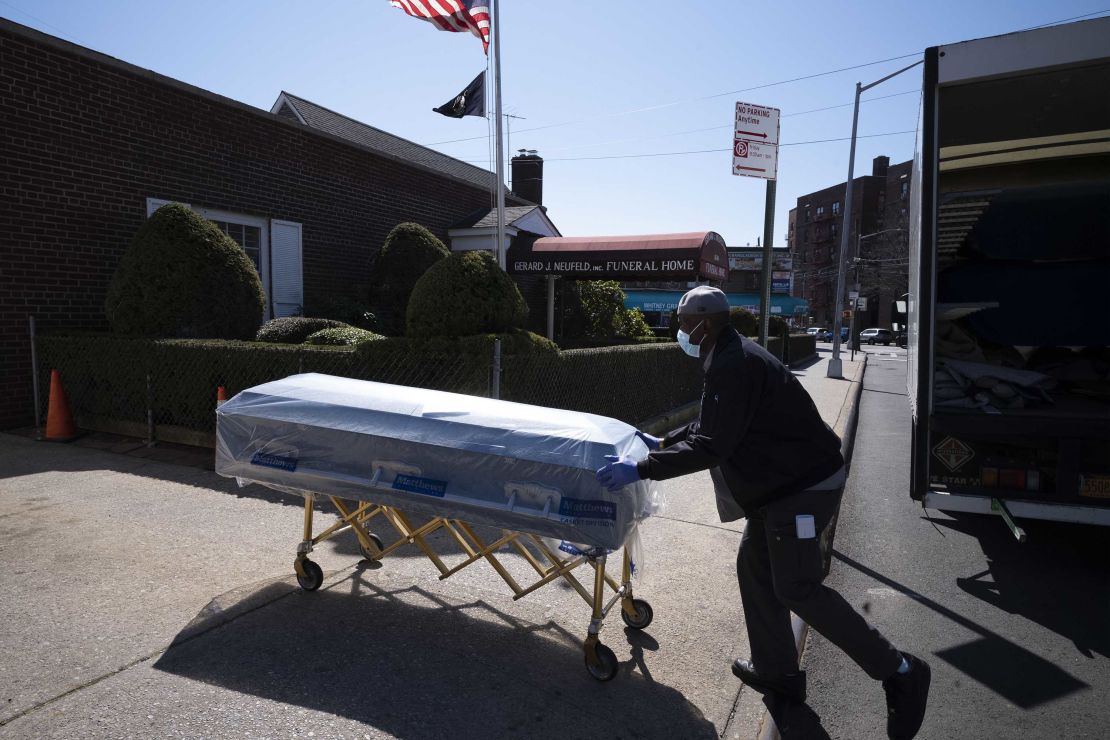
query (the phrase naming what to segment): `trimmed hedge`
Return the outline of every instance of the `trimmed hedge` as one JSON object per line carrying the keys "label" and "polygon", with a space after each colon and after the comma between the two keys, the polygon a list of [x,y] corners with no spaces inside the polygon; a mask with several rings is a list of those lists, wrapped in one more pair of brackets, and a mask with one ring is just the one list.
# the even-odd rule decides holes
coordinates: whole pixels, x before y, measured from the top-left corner
{"label": "trimmed hedge", "polygon": [[759,332],[759,325],[758,320],[755,315],[746,309],[738,307],[732,307],[730,310],[730,321],[733,327],[743,336],[758,336]]}
{"label": "trimmed hedge", "polygon": [[335,327],[322,329],[308,336],[303,343],[311,345],[324,345],[335,346],[354,345],[364,342],[371,342],[384,339],[384,337],[367,330],[348,326],[344,327]]}
{"label": "trimmed hedge", "polygon": [[450,255],[448,248],[424,226],[409,221],[397,225],[389,233],[377,257],[375,267],[379,282],[378,293],[378,304],[385,330],[391,334],[400,334],[404,328],[408,304],[415,286],[421,277],[431,266]]}
{"label": "trimmed hedge", "polygon": [[104,306],[106,317],[113,330],[121,334],[154,337],[189,337],[245,339],[254,335],[263,317],[264,297],[260,278],[251,260],[239,246],[211,222],[181,204],[169,204],[160,208],[139,228],[123,256],[109,284]]}
{"label": "trimmed hedge", "polygon": [[285,344],[299,344],[307,340],[309,336],[326,329],[352,328],[342,322],[330,319],[294,316],[273,319],[265,323],[258,331],[255,337],[256,341],[263,342]]}
{"label": "trimmed hedge", "polygon": [[358,328],[373,332],[379,332],[381,328],[381,322],[370,306],[364,302],[345,296],[326,295],[314,299],[311,304],[306,305],[304,313],[307,317],[330,319]]}
{"label": "trimmed hedge", "polygon": [[528,309],[518,287],[488,252],[481,251],[455,253],[431,266],[417,282],[408,303],[407,316],[407,335],[418,338],[443,337],[460,337],[488,333],[502,333],[522,329],[525,325]]}
{"label": "trimmed hedge", "polygon": [[[145,424],[147,419],[148,376],[154,423],[210,432],[215,428],[215,388],[222,385],[233,395],[249,387],[305,371],[486,396],[490,391],[493,334],[451,339],[386,338],[343,347],[271,344],[226,340],[156,340],[118,337],[107,333],[73,336],[41,335],[36,339],[40,360],[40,408],[45,408],[50,368],[60,369],[79,426],[97,417]],[[502,336],[501,399],[601,414],[635,424],[697,399],[701,386],[700,364],[684,355],[674,343],[561,351],[550,341],[527,332]]]}

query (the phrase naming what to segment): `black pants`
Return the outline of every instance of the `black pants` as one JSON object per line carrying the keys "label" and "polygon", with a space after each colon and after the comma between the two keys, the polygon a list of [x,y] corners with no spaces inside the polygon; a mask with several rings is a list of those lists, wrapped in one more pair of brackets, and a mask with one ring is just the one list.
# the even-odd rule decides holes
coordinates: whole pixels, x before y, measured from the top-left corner
{"label": "black pants", "polygon": [[[837,509],[843,491],[837,490],[798,493],[772,502],[749,514],[737,559],[737,570],[753,665],[760,674],[773,677],[798,670],[798,657],[790,623],[790,610],[846,653],[872,678],[882,680],[893,674],[901,663],[900,655],[885,637],[867,623],[840,594],[823,585],[824,573],[818,538]],[[796,536],[795,515],[808,514],[813,516],[818,537],[801,539]]]}

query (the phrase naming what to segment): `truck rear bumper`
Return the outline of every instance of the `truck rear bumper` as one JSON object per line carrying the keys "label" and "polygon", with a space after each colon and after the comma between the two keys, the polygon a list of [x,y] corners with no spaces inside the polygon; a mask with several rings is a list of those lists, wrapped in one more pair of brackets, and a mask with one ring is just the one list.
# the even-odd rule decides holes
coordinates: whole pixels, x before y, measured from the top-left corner
{"label": "truck rear bumper", "polygon": [[[1008,499],[1004,502],[1013,517],[1110,526],[1110,507],[1099,507],[1039,502],[1016,499]],[[926,492],[922,501],[923,507],[945,511],[955,511],[986,514],[999,513],[992,509],[992,498],[987,496],[959,495],[930,490]]]}

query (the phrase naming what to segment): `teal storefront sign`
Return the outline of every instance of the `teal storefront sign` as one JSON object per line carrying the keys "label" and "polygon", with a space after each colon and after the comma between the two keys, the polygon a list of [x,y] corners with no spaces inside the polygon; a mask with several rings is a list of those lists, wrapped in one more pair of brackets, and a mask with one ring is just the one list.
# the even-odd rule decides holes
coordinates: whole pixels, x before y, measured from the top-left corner
{"label": "teal storefront sign", "polygon": [[[637,308],[646,313],[660,313],[669,316],[670,312],[677,308],[678,302],[685,291],[627,290],[624,304],[627,309]],[[771,314],[784,316],[803,315],[809,310],[807,300],[790,296],[771,294]],[[755,313],[759,312],[760,298],[757,294],[737,293],[727,293],[727,297],[731,307],[742,307]]]}

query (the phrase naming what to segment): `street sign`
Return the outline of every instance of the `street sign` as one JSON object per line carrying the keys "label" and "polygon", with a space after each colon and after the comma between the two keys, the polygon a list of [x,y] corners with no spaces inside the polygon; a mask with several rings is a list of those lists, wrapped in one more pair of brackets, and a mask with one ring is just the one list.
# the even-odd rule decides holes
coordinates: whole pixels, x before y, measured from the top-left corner
{"label": "street sign", "polygon": [[777,178],[777,154],[779,138],[779,109],[747,103],[736,102],[733,154],[733,174],[772,180]]}
{"label": "street sign", "polygon": [[778,145],[779,141],[779,109],[747,103],[736,102],[735,129],[735,138],[758,142],[763,144]]}
{"label": "street sign", "polygon": [[768,179],[776,179],[777,171],[777,146],[758,143],[745,140],[734,140],[733,175],[743,175]]}
{"label": "street sign", "polygon": [[856,308],[861,311],[867,311],[867,297],[859,297],[856,302]]}

